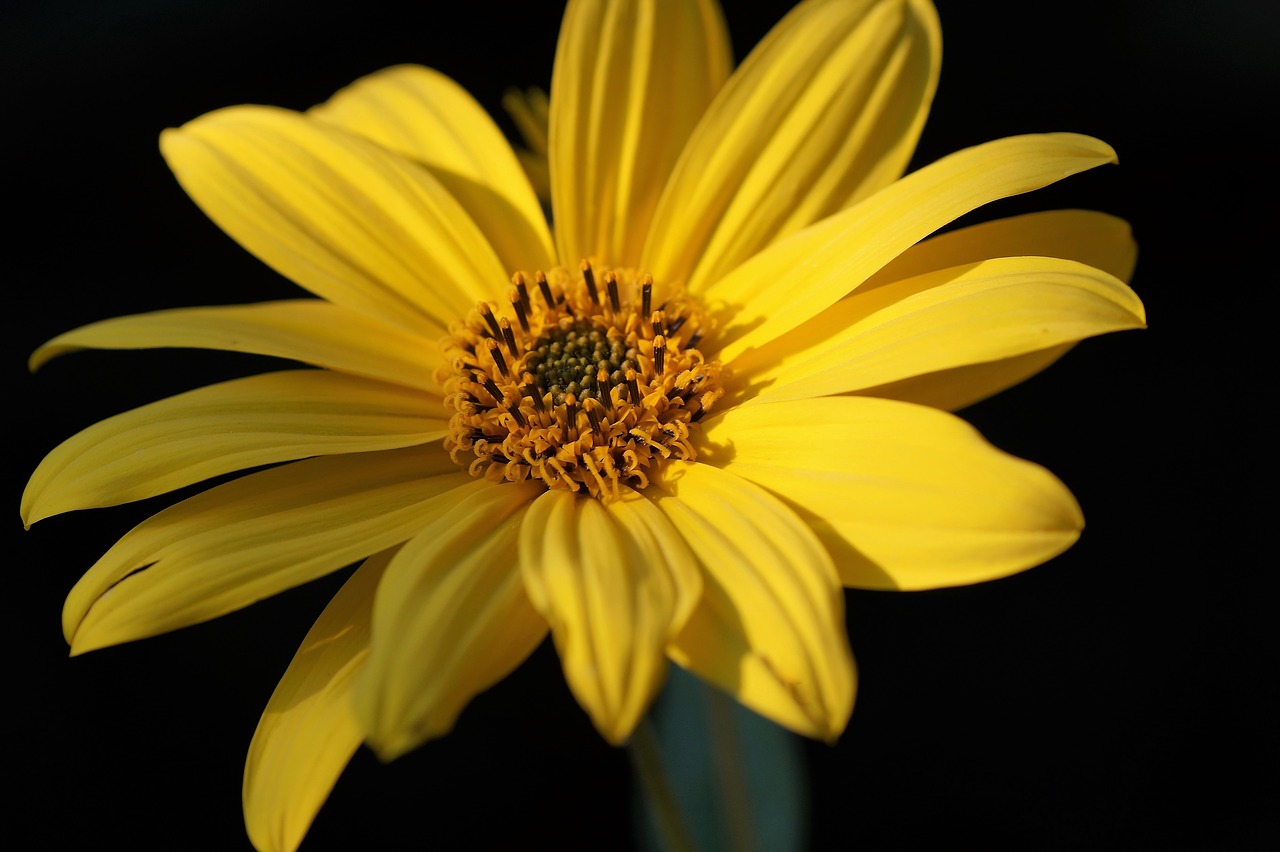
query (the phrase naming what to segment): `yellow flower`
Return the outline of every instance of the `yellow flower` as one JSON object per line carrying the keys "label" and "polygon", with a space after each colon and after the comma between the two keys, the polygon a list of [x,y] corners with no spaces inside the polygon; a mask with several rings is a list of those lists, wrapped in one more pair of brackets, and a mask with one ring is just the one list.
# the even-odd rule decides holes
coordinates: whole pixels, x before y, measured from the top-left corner
{"label": "yellow flower", "polygon": [[922,589],[985,581],[1041,563],[1072,545],[1084,522],[1071,493],[1045,469],[997,451],[951,412],[1032,376],[1085,337],[1144,326],[1143,305],[1127,286],[1136,252],[1126,223],[1096,211],[1052,210],[934,234],[977,207],[1116,160],[1106,143],[1070,132],[1011,137],[961,151],[904,176],[937,85],[939,24],[929,0],[807,0],[786,16],[733,73],[725,25],[715,0],[664,3],[571,1],[565,13],[550,90],[546,147],[553,229],[522,165],[486,112],[448,77],[419,66],[397,66],[362,79],[306,113],[251,105],[221,109],[161,135],[162,153],[189,196],[232,238],[312,296],[270,303],[164,311],[97,322],[56,337],[33,354],[31,368],[77,348],[199,347],[268,354],[308,365],[205,387],[104,420],[59,445],[38,467],[22,499],[23,520],[143,499],[232,472],[260,468],[174,505],[131,530],[77,582],[64,607],[64,632],[75,654],[206,621],[357,562],[361,563],[310,631],[263,714],[245,766],[247,830],[258,849],[295,849],[352,753],[364,742],[388,760],[448,731],[468,701],[518,666],[551,633],[572,691],[604,738],[626,743],[674,661],[776,723],[813,738],[835,740],[851,715],[856,675],[843,624],[843,588]]}

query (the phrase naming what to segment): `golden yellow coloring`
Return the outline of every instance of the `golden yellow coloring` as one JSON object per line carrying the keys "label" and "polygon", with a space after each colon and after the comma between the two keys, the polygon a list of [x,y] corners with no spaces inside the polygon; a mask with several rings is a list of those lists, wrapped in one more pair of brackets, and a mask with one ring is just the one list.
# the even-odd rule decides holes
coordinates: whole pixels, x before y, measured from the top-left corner
{"label": "golden yellow coloring", "polygon": [[455,462],[490,480],[523,481],[533,477],[551,487],[586,492],[604,501],[617,497],[619,484],[642,490],[649,482],[648,470],[665,459],[695,459],[689,431],[722,393],[719,362],[706,361],[696,346],[709,329],[707,316],[698,305],[677,292],[654,307],[652,278],[627,269],[597,271],[585,260],[575,274],[561,267],[531,277],[516,272],[503,316],[495,303],[480,303],[463,322],[453,324],[444,346],[449,362],[440,375],[453,415],[445,445]]}

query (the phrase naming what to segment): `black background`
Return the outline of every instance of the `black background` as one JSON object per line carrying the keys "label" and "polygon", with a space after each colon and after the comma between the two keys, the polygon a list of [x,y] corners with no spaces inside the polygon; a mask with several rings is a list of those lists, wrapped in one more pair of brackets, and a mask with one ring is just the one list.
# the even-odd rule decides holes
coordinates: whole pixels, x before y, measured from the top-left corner
{"label": "black background", "polygon": [[[810,745],[812,849],[897,850],[971,844],[991,849],[1277,849],[1277,654],[1272,607],[1274,501],[1272,295],[1277,275],[1261,261],[1276,239],[1273,122],[1280,74],[1270,2],[938,0],[945,41],[941,83],[913,168],[960,148],[1014,133],[1067,130],[1093,134],[1116,146],[1120,163],[984,209],[976,219],[1035,209],[1090,206],[1129,218],[1141,247],[1134,287],[1148,306],[1150,328],[1087,341],[1039,378],[964,412],[996,445],[1053,469],[1079,497],[1089,524],[1072,551],[1027,573],[985,585],[917,594],[848,592],[848,623],[861,674],[857,708],[838,746]],[[157,133],[217,107],[250,101],[305,109],[357,77],[396,62],[426,63],[457,78],[509,128],[498,104],[505,85],[548,85],[561,3],[519,5],[266,0],[9,3],[0,14],[0,65],[6,85],[3,133],[7,436],[11,469],[3,646],[16,670],[4,693],[18,760],[8,762],[6,835],[21,847],[248,850],[238,804],[243,757],[259,713],[302,636],[345,572],[207,624],[69,660],[60,629],[60,604],[77,577],[124,531],[171,499],[53,518],[23,532],[16,510],[22,484],[42,455],[66,437],[108,415],[207,382],[258,371],[255,359],[211,352],[89,353],[57,360],[33,377],[24,359],[44,339],[88,321],[157,308],[284,298],[297,292],[217,231],[184,195],[158,155]],[[386,766],[359,751],[316,822],[302,850],[543,846],[573,850],[630,848],[628,759],[599,738],[568,693],[550,645],[468,708],[454,733]],[[727,15],[739,57],[790,7],[789,2],[728,3]]]}

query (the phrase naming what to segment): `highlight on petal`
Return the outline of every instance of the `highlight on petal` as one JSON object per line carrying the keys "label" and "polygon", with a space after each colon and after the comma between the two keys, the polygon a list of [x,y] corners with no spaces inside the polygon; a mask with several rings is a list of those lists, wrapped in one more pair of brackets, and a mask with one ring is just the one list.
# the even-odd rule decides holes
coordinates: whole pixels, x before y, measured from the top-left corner
{"label": "highlight on petal", "polygon": [[385,551],[366,560],[341,587],[306,636],[268,702],[252,738],[244,771],[242,798],[247,833],[257,852],[295,852],[345,767],[365,737],[352,704],[353,684],[368,655],[373,596],[393,551]]}
{"label": "highlight on petal", "polygon": [[423,444],[447,435],[449,414],[439,398],[397,386],[320,370],[295,370],[251,376],[194,390],[102,420],[63,442],[46,456],[30,479],[22,498],[22,515],[25,525],[65,511],[116,505],[165,493],[224,473],[317,455],[370,452]]}
{"label": "highlight on petal", "polygon": [[908,175],[861,202],[765,249],[699,294],[710,307],[720,306],[720,328],[716,336],[723,348],[707,355],[727,362],[799,325],[854,289],[894,258],[953,219],[991,201],[1040,188],[1070,175],[1116,160],[1114,151],[1099,140],[1077,134],[1055,133],[1004,138],[954,153]]}
{"label": "highlight on petal", "polygon": [[450,490],[471,480],[438,447],[413,448],[309,459],[250,474],[191,497],[149,518],[127,533],[81,577],[69,594],[63,609],[63,629],[73,655],[206,621],[321,576],[407,540],[435,513],[447,508]]}
{"label": "highlight on petal", "polygon": [[1093,210],[1066,209],[1035,212],[983,222],[935,235],[911,247],[887,264],[858,288],[862,293],[878,286],[933,271],[999,257],[1042,256],[1073,260],[1104,271],[1126,283],[1131,279],[1137,260],[1137,246],[1129,223],[1119,217]]}
{"label": "highlight on petal", "polygon": [[1044,468],[996,449],[963,420],[932,408],[876,398],[837,397],[744,406],[706,420],[698,458],[759,485],[786,501],[809,523],[834,557],[844,584],[857,588],[914,590],[969,584],[1005,576],[1047,561],[1076,542],[1084,522],[1078,505],[1066,487]]}
{"label": "highlight on petal", "polygon": [[221,307],[182,308],[114,318],[92,323],[62,334],[39,347],[29,359],[29,369],[36,370],[53,358],[82,349],[200,348],[250,353],[291,359],[348,373],[439,393],[434,373],[444,358],[436,341],[447,333],[443,326],[433,326],[428,337],[409,333],[397,327],[319,299],[303,299]]}
{"label": "highlight on petal", "polygon": [[529,603],[518,566],[517,544],[521,518],[540,489],[528,483],[499,484],[474,480],[448,493],[446,502],[425,518],[421,530],[401,547],[392,560],[374,598],[372,649],[356,688],[355,708],[371,746],[383,760],[389,760],[451,730],[458,715],[472,698],[510,673],[538,646],[547,633],[547,625]]}
{"label": "highlight on petal", "polygon": [[541,205],[514,151],[488,113],[467,91],[441,72],[418,65],[398,65],[370,74],[345,87],[326,102],[308,110],[308,114],[364,136],[425,166],[467,211],[488,238],[506,270],[549,268],[554,250]]}
{"label": "highlight on petal", "polygon": [[281,274],[324,299],[420,334],[429,334],[492,295],[495,284],[507,281],[508,272],[466,210],[427,169],[362,137],[284,109],[242,105],[215,111],[161,134],[161,150],[182,187],[209,217],[236,241]]}
{"label": "highlight on petal", "polygon": [[660,281],[686,281],[691,291],[718,279],[764,247],[868,196],[902,176],[913,153],[938,83],[941,48],[940,26],[932,4],[923,0],[808,0],[790,11],[754,49],[716,97],[688,143],[663,194],[641,264]]}
{"label": "highlight on petal", "polygon": [[561,263],[575,264],[582,258],[604,258],[623,266],[637,262],[660,193],[689,134],[730,71],[732,56],[719,4],[713,0],[656,3],[651,0],[570,0],[565,11],[552,76],[549,130],[549,163],[557,248]]}
{"label": "highlight on petal", "polygon": [[[751,401],[775,401],[856,392],[878,395],[876,387],[946,370],[1016,358],[1047,350],[1064,351],[1064,347],[1094,335],[1146,326],[1143,304],[1127,285],[1107,273],[1073,261],[1042,257],[998,258],[926,274],[863,291],[857,291],[791,331],[731,362],[735,383],[751,387]],[[1004,389],[966,383],[965,392],[972,401]]]}
{"label": "highlight on petal", "polygon": [[563,490],[548,490],[534,502],[520,527],[520,566],[529,598],[550,625],[569,686],[603,737],[615,745],[625,743],[664,682],[666,670],[665,648],[687,620],[701,592],[701,580],[692,554],[672,525],[649,501],[633,490],[623,489],[619,498],[608,503]]}
{"label": "highlight on petal", "polygon": [[702,568],[704,591],[700,604],[667,652],[675,662],[737,698],[742,704],[795,732],[833,742],[844,729],[853,706],[855,687],[854,666],[845,628],[843,595],[832,559],[814,533],[782,501],[742,478],[701,463],[671,462],[655,482],[652,498],[696,554]]}

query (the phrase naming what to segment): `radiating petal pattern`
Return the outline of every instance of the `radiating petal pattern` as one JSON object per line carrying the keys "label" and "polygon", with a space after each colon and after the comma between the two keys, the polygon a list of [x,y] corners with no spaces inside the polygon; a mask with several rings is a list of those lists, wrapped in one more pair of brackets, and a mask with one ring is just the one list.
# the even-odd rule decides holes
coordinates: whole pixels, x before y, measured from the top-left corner
{"label": "radiating petal pattern", "polygon": [[513,150],[494,121],[466,90],[441,72],[415,65],[398,65],[362,77],[307,113],[369,138],[426,166],[459,202],[489,239],[506,270],[547,269],[554,252],[551,237],[539,202]]}
{"label": "radiating petal pattern", "polygon": [[702,586],[692,554],[672,525],[644,497],[628,489],[620,499],[607,504],[566,491],[551,490],[536,499],[521,525],[520,566],[531,601],[548,621],[571,689],[602,735],[614,744],[625,743],[664,680],[666,667],[664,648],[689,617]]}
{"label": "radiating petal pattern", "polygon": [[1090,336],[1145,326],[1143,303],[1122,281],[1092,267],[1054,257],[999,258],[929,273],[850,295],[795,329],[734,361],[734,376],[752,402],[803,398],[859,391],[944,370],[1014,358],[1071,344]]}
{"label": "radiating petal pattern", "polygon": [[245,766],[242,794],[246,831],[258,852],[294,852],[349,761],[364,739],[364,730],[357,721],[352,699],[354,680],[367,659],[373,596],[392,553],[387,550],[365,561],[342,586],[309,631],[273,693],[253,735]]}
{"label": "radiating petal pattern", "polygon": [[691,547],[703,568],[704,597],[669,652],[674,661],[734,696],[746,706],[796,732],[833,741],[843,729],[853,706],[854,668],[845,630],[843,597],[832,560],[812,531],[782,502],[746,480],[701,463],[672,462],[651,497]]}
{"label": "radiating petal pattern", "polygon": [[465,209],[425,168],[363,138],[284,109],[245,106],[220,109],[161,135],[161,150],[185,191],[226,233],[278,272],[325,299],[420,334],[428,334],[488,298],[509,274]]}
{"label": "radiating petal pattern", "polygon": [[708,103],[729,74],[732,57],[718,1],[708,0],[680,3],[645,0],[570,0],[565,12],[552,77],[549,131],[549,163],[557,247],[561,263],[575,264],[582,258],[605,258],[618,265],[636,264],[660,193],[684,143]]}
{"label": "radiating petal pattern", "polygon": [[707,420],[700,459],[767,488],[796,509],[832,553],[844,584],[860,588],[913,590],[973,583],[1004,576],[1046,561],[1076,541],[1084,523],[1078,504],[1063,484],[1045,469],[997,450],[963,420],[933,409],[889,400],[841,397],[745,406]]}
{"label": "radiating petal pattern", "polygon": [[136,349],[182,347],[232,351],[286,358],[439,394],[439,385],[433,376],[443,357],[436,342],[446,331],[438,326],[427,339],[359,313],[315,298],[222,307],[183,308],[119,317],[92,323],[59,335],[41,346],[30,358],[29,369],[36,370],[53,358],[83,349]]}
{"label": "radiating petal pattern", "polygon": [[720,308],[721,326],[716,338],[724,343],[717,356],[728,364],[742,353],[788,331],[832,304],[912,245],[959,216],[991,201],[1036,189],[1079,172],[1116,160],[1114,150],[1098,140],[1077,134],[1055,133],[1004,138],[952,154],[908,175],[861,202],[767,248],[723,278],[709,285],[700,295],[712,309]]}
{"label": "radiating petal pattern", "polygon": [[65,511],[116,505],[160,494],[225,473],[316,455],[369,452],[423,444],[447,435],[448,415],[439,398],[410,389],[322,370],[298,370],[263,374],[212,385],[162,400],[99,422],[60,444],[39,465],[23,493],[22,514],[25,525]]}
{"label": "radiating petal pattern", "polygon": [[191,497],[155,515],[130,531],[85,573],[69,594],[63,611],[63,630],[74,654],[153,635],[208,620],[336,570],[412,537],[434,513],[449,505],[451,489],[471,481],[439,448],[415,448],[309,459],[251,474]]}
{"label": "radiating petal pattern", "polygon": [[474,696],[506,676],[530,654],[546,635],[547,625],[528,602],[518,566],[517,545],[522,516],[539,489],[529,484],[499,484],[475,480],[448,495],[448,505],[425,516],[424,527],[397,552],[376,594],[371,654],[357,687],[355,707],[371,746],[386,761],[451,730],[459,713]]}
{"label": "radiating petal pattern", "polygon": [[686,281],[691,290],[716,280],[763,247],[868,196],[900,177],[913,153],[937,85],[941,47],[939,24],[931,3],[896,0],[810,0],[797,6],[755,47],[711,105],[682,154],[656,212],[641,266],[661,281]]}

